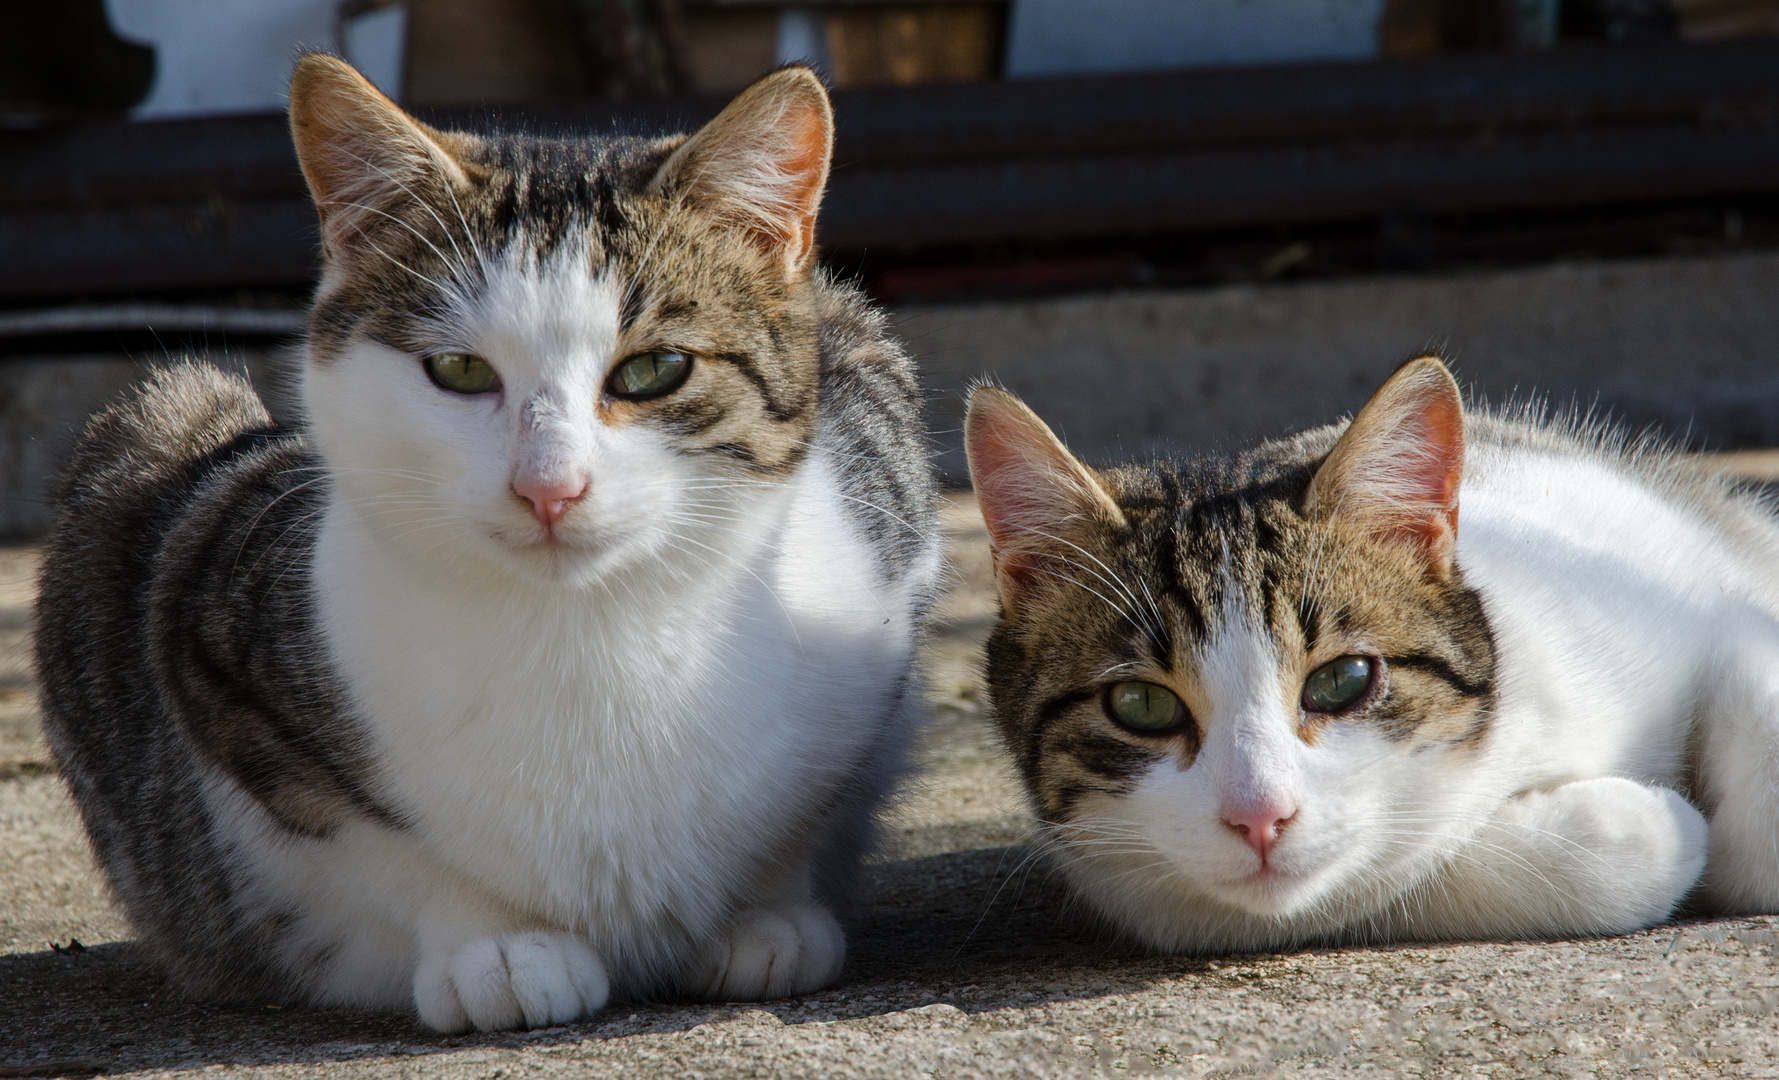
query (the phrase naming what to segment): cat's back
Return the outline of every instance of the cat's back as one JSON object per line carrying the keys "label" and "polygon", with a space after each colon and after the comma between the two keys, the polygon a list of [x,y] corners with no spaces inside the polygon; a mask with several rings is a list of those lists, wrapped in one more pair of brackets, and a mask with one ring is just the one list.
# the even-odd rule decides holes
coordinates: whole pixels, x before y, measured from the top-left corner
{"label": "cat's back", "polygon": [[55,494],[58,516],[45,550],[38,602],[38,656],[48,704],[54,704],[72,679],[112,669],[109,663],[90,673],[82,663],[83,654],[111,643],[140,655],[142,622],[147,618],[149,594],[164,537],[189,510],[197,491],[215,473],[219,456],[245,433],[271,429],[270,416],[245,382],[206,365],[184,363],[155,373],[137,391],[91,418],[63,471]]}
{"label": "cat's back", "polygon": [[822,274],[818,296],[822,361],[817,442],[831,454],[847,516],[860,528],[890,578],[928,580],[936,570],[937,535],[934,505],[937,487],[923,441],[921,389],[914,363],[890,332],[885,317],[857,289]]}
{"label": "cat's back", "polygon": [[[91,419],[59,483],[57,521],[45,548],[37,612],[36,656],[45,731],[110,879],[148,944],[191,985],[219,992],[261,994],[271,976],[241,956],[265,955],[258,928],[233,918],[228,861],[214,843],[205,791],[210,777],[236,773],[258,778],[248,786],[316,828],[327,825],[300,787],[308,780],[302,761],[263,704],[266,692],[286,695],[283,711],[338,712],[326,667],[311,663],[303,550],[317,497],[311,460],[298,438],[279,431],[246,381],[205,365],[186,363],[160,370],[131,395]],[[326,746],[329,724],[323,723],[308,737],[324,755],[344,756]]]}
{"label": "cat's back", "polygon": [[1769,612],[1779,613],[1779,520],[1762,494],[1710,469],[1700,458],[1612,429],[1506,410],[1467,418],[1467,452],[1461,502],[1460,550],[1466,567],[1522,577],[1528,572],[1559,574],[1571,588],[1609,589],[1617,578],[1639,582],[1656,592],[1714,602],[1724,596],[1747,598]]}

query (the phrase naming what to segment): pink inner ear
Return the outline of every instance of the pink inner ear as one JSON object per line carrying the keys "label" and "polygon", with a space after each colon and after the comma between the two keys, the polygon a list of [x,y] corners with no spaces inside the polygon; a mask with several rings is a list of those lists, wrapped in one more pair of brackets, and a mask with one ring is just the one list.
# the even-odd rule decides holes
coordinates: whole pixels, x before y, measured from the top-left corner
{"label": "pink inner ear", "polygon": [[973,483],[990,537],[997,567],[1006,573],[1003,555],[1019,534],[1027,532],[1041,512],[1039,503],[1033,496],[1039,467],[1032,461],[1028,449],[1018,441],[1018,426],[998,417],[977,425],[970,433],[969,453]]}
{"label": "pink inner ear", "polygon": [[780,164],[789,180],[786,184],[786,201],[793,212],[785,223],[790,227],[783,241],[792,248],[793,260],[800,258],[813,245],[814,212],[823,182],[827,151],[826,128],[822,114],[811,106],[797,106],[784,118],[790,137],[788,151]]}
{"label": "pink inner ear", "polygon": [[1055,539],[1076,509],[1076,499],[1070,487],[1070,463],[1047,429],[1013,400],[992,391],[979,391],[972,403],[966,434],[972,479],[990,537],[991,552],[1004,599],[1010,601],[1031,585],[1046,552],[1055,546]]}
{"label": "pink inner ear", "polygon": [[1409,429],[1401,433],[1401,441],[1413,448],[1393,462],[1392,492],[1406,504],[1404,513],[1390,533],[1417,541],[1432,559],[1442,564],[1448,559],[1457,534],[1459,501],[1464,455],[1462,409],[1458,401],[1441,395],[1425,402],[1418,414],[1405,425]]}

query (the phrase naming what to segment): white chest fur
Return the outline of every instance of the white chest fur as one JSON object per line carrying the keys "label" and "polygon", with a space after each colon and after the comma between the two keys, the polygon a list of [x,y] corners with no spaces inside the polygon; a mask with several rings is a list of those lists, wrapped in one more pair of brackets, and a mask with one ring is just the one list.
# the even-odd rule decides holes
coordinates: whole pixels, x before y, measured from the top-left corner
{"label": "white chest fur", "polygon": [[694,932],[716,919],[766,862],[789,855],[811,818],[879,738],[911,650],[911,596],[884,585],[873,555],[847,525],[828,468],[814,459],[729,549],[685,551],[683,560],[583,587],[553,587],[493,569],[474,580],[438,580],[438,566],[403,558],[346,509],[330,509],[317,554],[317,581],[328,642],[363,715],[390,799],[412,817],[414,838],[427,855],[466,876],[518,909],[605,943],[636,938],[666,919]]}

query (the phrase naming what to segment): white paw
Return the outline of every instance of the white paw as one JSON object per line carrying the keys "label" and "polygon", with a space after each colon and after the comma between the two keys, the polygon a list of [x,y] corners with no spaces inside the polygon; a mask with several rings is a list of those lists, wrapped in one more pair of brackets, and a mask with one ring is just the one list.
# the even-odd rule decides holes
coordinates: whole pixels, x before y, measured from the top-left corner
{"label": "white paw", "polygon": [[567,932],[531,931],[472,940],[451,951],[423,955],[414,980],[415,1002],[423,1024],[445,1033],[542,1027],[571,1022],[600,1010],[609,998],[609,983],[603,965],[587,944]]}
{"label": "white paw", "polygon": [[1592,917],[1576,928],[1615,933],[1643,928],[1666,919],[1698,881],[1706,862],[1708,825],[1703,815],[1677,792],[1621,778],[1597,778],[1525,795],[1511,802],[1503,818],[1540,833],[1547,849],[1557,856],[1549,883],[1566,888],[1577,907]]}
{"label": "white paw", "polygon": [[727,934],[714,943],[691,989],[705,997],[714,1000],[749,1001],[808,993],[831,984],[839,975],[845,959],[845,934],[832,914],[821,906],[805,905],[778,909],[754,908],[738,915]]}

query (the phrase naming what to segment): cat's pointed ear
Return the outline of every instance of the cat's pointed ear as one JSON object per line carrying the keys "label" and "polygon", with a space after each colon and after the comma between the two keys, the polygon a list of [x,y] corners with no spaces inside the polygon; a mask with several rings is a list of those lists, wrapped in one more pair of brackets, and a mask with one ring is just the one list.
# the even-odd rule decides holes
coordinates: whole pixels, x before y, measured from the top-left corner
{"label": "cat's pointed ear", "polygon": [[468,181],[462,166],[445,147],[453,139],[412,119],[346,62],[328,54],[308,53],[299,58],[290,86],[290,124],[297,155],[320,216],[323,242],[330,255],[349,259],[370,229],[402,200],[444,195],[441,184],[462,188]]}
{"label": "cat's pointed ear", "polygon": [[1093,471],[1075,458],[1037,415],[1012,394],[993,386],[979,386],[971,393],[965,427],[969,470],[989,534],[991,551],[1003,605],[1012,614],[1037,590],[1062,579],[1066,566],[1088,558],[1082,553],[1096,529],[1124,526],[1125,516]]}
{"label": "cat's pointed ear", "polygon": [[1375,536],[1409,541],[1419,546],[1431,575],[1444,577],[1452,567],[1458,526],[1459,494],[1465,451],[1461,392],[1441,360],[1428,356],[1405,363],[1375,394],[1354,419],[1315,476],[1310,489],[1310,512],[1320,515],[1341,516],[1358,522]]}
{"label": "cat's pointed ear", "polygon": [[833,115],[827,92],[813,70],[795,65],[767,74],[743,91],[719,115],[675,150],[653,179],[655,189],[688,200],[747,230],[768,253],[779,259],[788,275],[807,266],[813,249],[815,222],[832,155]]}

